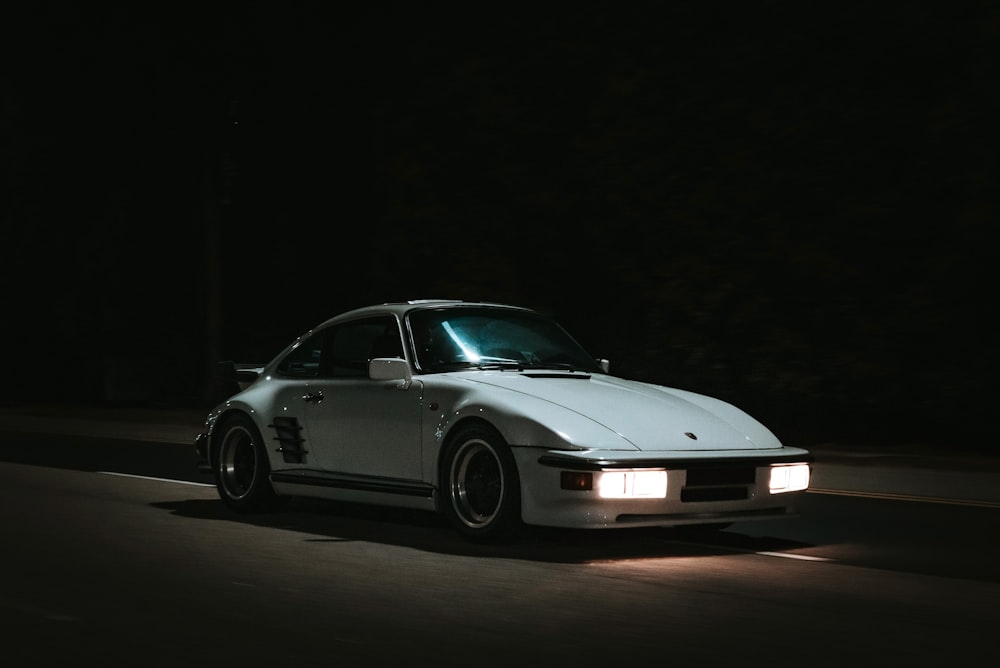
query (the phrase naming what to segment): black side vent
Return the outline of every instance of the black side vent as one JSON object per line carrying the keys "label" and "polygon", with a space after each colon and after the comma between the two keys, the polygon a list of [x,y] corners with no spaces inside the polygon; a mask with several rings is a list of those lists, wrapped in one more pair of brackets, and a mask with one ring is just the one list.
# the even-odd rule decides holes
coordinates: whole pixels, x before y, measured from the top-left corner
{"label": "black side vent", "polygon": [[275,439],[280,443],[276,451],[281,452],[285,463],[304,463],[307,451],[304,447],[304,440],[301,436],[302,428],[295,417],[275,417],[270,427],[274,429],[276,434]]}

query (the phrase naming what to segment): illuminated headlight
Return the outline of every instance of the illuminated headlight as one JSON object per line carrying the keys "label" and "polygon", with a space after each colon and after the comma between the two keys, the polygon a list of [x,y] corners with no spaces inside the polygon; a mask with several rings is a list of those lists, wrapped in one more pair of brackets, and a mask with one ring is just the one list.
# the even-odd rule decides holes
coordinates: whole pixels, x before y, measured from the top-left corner
{"label": "illuminated headlight", "polygon": [[770,473],[769,489],[772,494],[787,492],[804,490],[808,487],[810,475],[810,468],[808,464],[794,464],[790,465],[781,465],[771,466]]}
{"label": "illuminated headlight", "polygon": [[635,471],[605,471],[598,474],[597,485],[599,496],[603,498],[665,498],[667,486],[667,472],[663,470],[639,470]]}

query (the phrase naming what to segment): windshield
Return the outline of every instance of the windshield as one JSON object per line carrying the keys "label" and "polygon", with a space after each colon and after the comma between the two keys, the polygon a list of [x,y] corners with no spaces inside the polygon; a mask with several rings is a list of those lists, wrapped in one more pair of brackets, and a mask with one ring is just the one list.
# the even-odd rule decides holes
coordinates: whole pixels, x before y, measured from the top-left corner
{"label": "windshield", "polygon": [[460,368],[565,369],[602,373],[596,361],[555,321],[536,313],[493,307],[463,307],[415,311],[407,317],[419,368],[425,372],[449,371]]}

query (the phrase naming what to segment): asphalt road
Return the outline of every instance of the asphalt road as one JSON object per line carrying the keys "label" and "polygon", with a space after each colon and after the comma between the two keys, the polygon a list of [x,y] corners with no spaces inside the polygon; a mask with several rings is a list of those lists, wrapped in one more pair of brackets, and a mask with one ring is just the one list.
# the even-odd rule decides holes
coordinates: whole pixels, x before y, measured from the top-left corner
{"label": "asphalt road", "polygon": [[[1000,457],[960,450],[920,445],[902,446],[882,446],[875,444],[828,444],[808,446],[816,457],[811,488],[829,493],[861,493],[896,498],[965,501],[977,504],[1000,504]],[[115,441],[128,440],[174,444],[191,444],[204,423],[205,412],[189,409],[111,408],[51,405],[20,405],[0,407],[0,431],[99,437]]]}
{"label": "asphalt road", "polygon": [[[806,495],[797,519],[740,524],[712,537],[661,529],[591,532],[536,530],[514,545],[485,547],[469,544],[434,515],[344,504],[297,501],[279,514],[239,516],[224,509],[211,485],[192,470],[193,415],[165,421],[162,413],[59,415],[22,409],[0,411],[0,524],[4,531],[0,628],[5,666],[62,666],[81,661],[109,666],[340,665],[520,666],[651,664],[870,666],[993,665],[994,631],[1000,618],[1000,548],[995,537],[1000,503],[984,497],[999,477],[985,464],[917,454],[829,448],[817,462],[815,482],[820,490]],[[887,488],[872,490],[883,470],[892,472]]]}

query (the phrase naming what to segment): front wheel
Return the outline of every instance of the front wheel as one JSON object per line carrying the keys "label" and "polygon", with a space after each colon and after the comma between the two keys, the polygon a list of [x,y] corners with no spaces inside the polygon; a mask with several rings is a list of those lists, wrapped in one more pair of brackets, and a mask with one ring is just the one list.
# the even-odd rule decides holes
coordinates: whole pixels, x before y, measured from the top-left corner
{"label": "front wheel", "polygon": [[280,507],[285,500],[274,492],[269,479],[271,469],[260,433],[254,422],[247,416],[237,415],[226,419],[219,427],[219,444],[215,450],[213,466],[217,489],[224,503],[232,509],[242,512],[267,511]]}
{"label": "front wheel", "polygon": [[443,459],[441,479],[444,496],[444,511],[450,521],[464,536],[477,541],[507,540],[513,537],[521,525],[521,504],[520,485],[515,463],[509,447],[501,435],[494,429],[485,425],[471,425],[460,429],[450,441]]}

